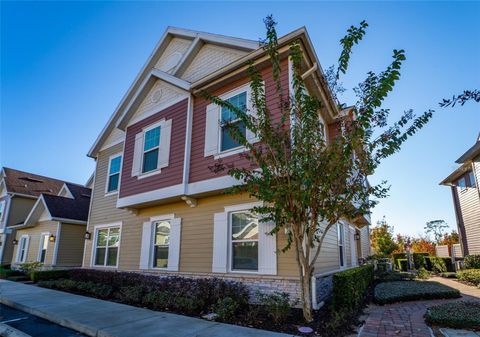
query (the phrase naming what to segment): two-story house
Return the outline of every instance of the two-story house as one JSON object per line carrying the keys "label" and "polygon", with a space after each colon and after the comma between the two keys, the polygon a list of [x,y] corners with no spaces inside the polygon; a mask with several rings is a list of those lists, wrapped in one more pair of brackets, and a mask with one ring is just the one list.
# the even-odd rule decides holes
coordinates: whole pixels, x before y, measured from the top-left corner
{"label": "two-story house", "polygon": [[462,250],[464,256],[470,254],[480,254],[480,134],[474,145],[469,149],[460,157],[456,161],[460,166],[439,184],[451,187],[455,213]]}
{"label": "two-story house", "polygon": [[[264,76],[267,102],[274,119],[280,113],[268,56],[260,42],[169,27],[98,137],[88,154],[97,163],[87,233],[92,238],[85,241],[84,267],[192,277],[215,277],[245,282],[252,290],[285,291],[297,298],[299,291],[298,267],[293,251],[279,252],[286,242],[286,235],[280,231],[276,236],[267,235],[271,225],[260,223],[251,209],[260,202],[244,194],[226,195],[223,191],[237,182],[225,172],[214,172],[209,168],[220,160],[225,164],[247,165],[247,160],[240,155],[243,151],[222,126],[222,120],[232,119],[231,112],[211,103],[200,94],[207,91],[239,106],[251,107],[247,62],[253,62]],[[357,265],[358,258],[369,256],[368,220],[367,216],[356,223],[341,221],[328,235],[317,263],[315,281],[334,272]],[[326,103],[318,115],[325,125],[334,124],[339,112],[329,91],[311,42],[305,29],[301,28],[279,39],[279,50],[281,61],[281,82],[286,89],[292,86],[288,46],[298,39],[304,50],[304,68],[311,71],[306,79],[308,90]],[[322,282],[317,282],[319,291],[325,287]],[[245,129],[247,138],[256,141]]]}

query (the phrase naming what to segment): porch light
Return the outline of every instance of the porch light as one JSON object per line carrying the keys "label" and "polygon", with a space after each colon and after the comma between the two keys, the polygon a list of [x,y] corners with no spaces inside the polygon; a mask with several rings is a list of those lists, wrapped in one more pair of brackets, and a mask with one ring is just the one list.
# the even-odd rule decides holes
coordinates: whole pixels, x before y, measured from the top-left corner
{"label": "porch light", "polygon": [[51,242],[55,242],[56,238],[52,233],[49,237],[49,241]]}
{"label": "porch light", "polygon": [[85,240],[90,240],[91,238],[91,233],[87,231],[86,231],[84,236]]}
{"label": "porch light", "polygon": [[13,242],[12,240],[13,245],[17,245],[18,244],[18,240],[17,239],[13,239]]}
{"label": "porch light", "polygon": [[354,239],[356,240],[360,240],[360,234],[359,233],[355,233],[354,235]]}

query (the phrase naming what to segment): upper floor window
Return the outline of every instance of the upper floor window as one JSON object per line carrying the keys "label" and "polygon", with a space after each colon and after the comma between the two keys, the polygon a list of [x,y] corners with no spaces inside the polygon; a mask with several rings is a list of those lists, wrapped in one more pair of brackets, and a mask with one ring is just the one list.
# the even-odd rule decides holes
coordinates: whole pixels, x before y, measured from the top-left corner
{"label": "upper floor window", "polygon": [[5,200],[1,200],[0,203],[0,222],[3,218],[3,215],[5,211],[5,206],[6,202]]}
{"label": "upper floor window", "polygon": [[153,268],[168,268],[168,262],[170,235],[170,230],[171,226],[169,221],[159,221],[154,224],[154,231],[155,229],[153,244]]}
{"label": "upper floor window", "polygon": [[474,187],[472,188],[476,187],[476,182],[475,177],[473,171],[470,171],[468,174],[468,179],[469,177],[468,185],[466,186],[470,187]]}
{"label": "upper floor window", "polygon": [[156,170],[158,167],[159,150],[160,142],[160,125],[147,130],[144,134],[143,161],[142,164],[142,173],[145,173]]}
{"label": "upper floor window", "polygon": [[117,191],[118,189],[120,177],[121,164],[122,156],[120,155],[115,155],[111,157],[110,156],[107,184],[107,193]]}
{"label": "upper floor window", "polygon": [[466,188],[467,184],[466,183],[466,177],[464,177],[460,178],[457,182],[457,186],[461,188],[461,190],[467,189]]}
{"label": "upper floor window", "polygon": [[234,212],[230,214],[231,242],[231,270],[236,271],[242,270],[245,271],[258,271],[258,255],[259,247],[258,242],[259,226],[258,217],[249,211],[241,211],[239,212]]}
{"label": "upper floor window", "polygon": [[[231,149],[239,147],[240,145],[237,140],[234,139],[233,134],[233,130],[238,129],[246,137],[246,128],[244,123],[240,119],[235,112],[223,106],[221,110],[220,133],[220,150],[221,152],[230,150]],[[231,104],[235,107],[240,110],[246,111],[247,97],[246,91],[241,93],[227,99],[225,101]]]}

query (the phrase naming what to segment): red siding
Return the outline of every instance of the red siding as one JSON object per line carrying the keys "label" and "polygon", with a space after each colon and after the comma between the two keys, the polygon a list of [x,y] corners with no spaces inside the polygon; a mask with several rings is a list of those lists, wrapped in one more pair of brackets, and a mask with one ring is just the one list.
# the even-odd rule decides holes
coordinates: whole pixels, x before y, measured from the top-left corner
{"label": "red siding", "polygon": [[[185,99],[127,128],[124,152],[120,191],[120,197],[125,197],[166,187],[182,183],[185,145],[186,119],[187,115],[188,99]],[[140,179],[131,176],[135,138],[135,135],[144,128],[164,118],[167,119],[172,119],[171,144],[169,159],[169,166],[161,170],[161,173]]]}
{"label": "red siding", "polygon": [[[205,129],[206,117],[206,106],[211,103],[203,98],[196,98],[194,102],[191,155],[190,160],[190,165],[189,182],[192,183],[217,177],[227,175],[226,171],[215,173],[208,168],[215,164],[214,156],[204,157]],[[273,120],[279,120],[280,114],[279,104],[280,100],[276,92],[275,84],[272,78],[272,69],[269,67],[262,70],[262,75],[265,81],[265,85],[267,100],[267,104],[271,112]],[[237,167],[244,167],[249,165],[249,161],[237,154],[220,159],[222,163],[228,165],[233,164]],[[217,96],[234,89],[248,82],[249,78],[247,77],[233,82],[212,93]],[[281,71],[281,81],[284,92],[284,96],[288,94],[288,60],[286,59],[281,62],[282,73]]]}

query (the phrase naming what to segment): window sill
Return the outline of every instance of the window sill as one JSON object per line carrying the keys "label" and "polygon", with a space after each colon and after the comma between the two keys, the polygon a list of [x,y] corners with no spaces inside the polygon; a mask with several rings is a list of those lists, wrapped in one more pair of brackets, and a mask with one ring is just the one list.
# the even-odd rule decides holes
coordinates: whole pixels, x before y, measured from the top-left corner
{"label": "window sill", "polygon": [[93,265],[90,267],[98,269],[118,269],[118,265],[114,266],[109,266],[97,265]]}
{"label": "window sill", "polygon": [[141,174],[137,176],[137,179],[141,179],[150,177],[161,173],[161,169],[158,169],[144,173]]}
{"label": "window sill", "polygon": [[118,190],[114,190],[116,191],[106,192],[104,196],[106,196],[104,197],[116,195],[118,194]]}
{"label": "window sill", "polygon": [[220,152],[213,156],[215,160],[230,156],[232,155],[241,153],[246,151],[247,150],[246,148],[242,146],[243,147],[239,147],[228,150],[221,152]]}

